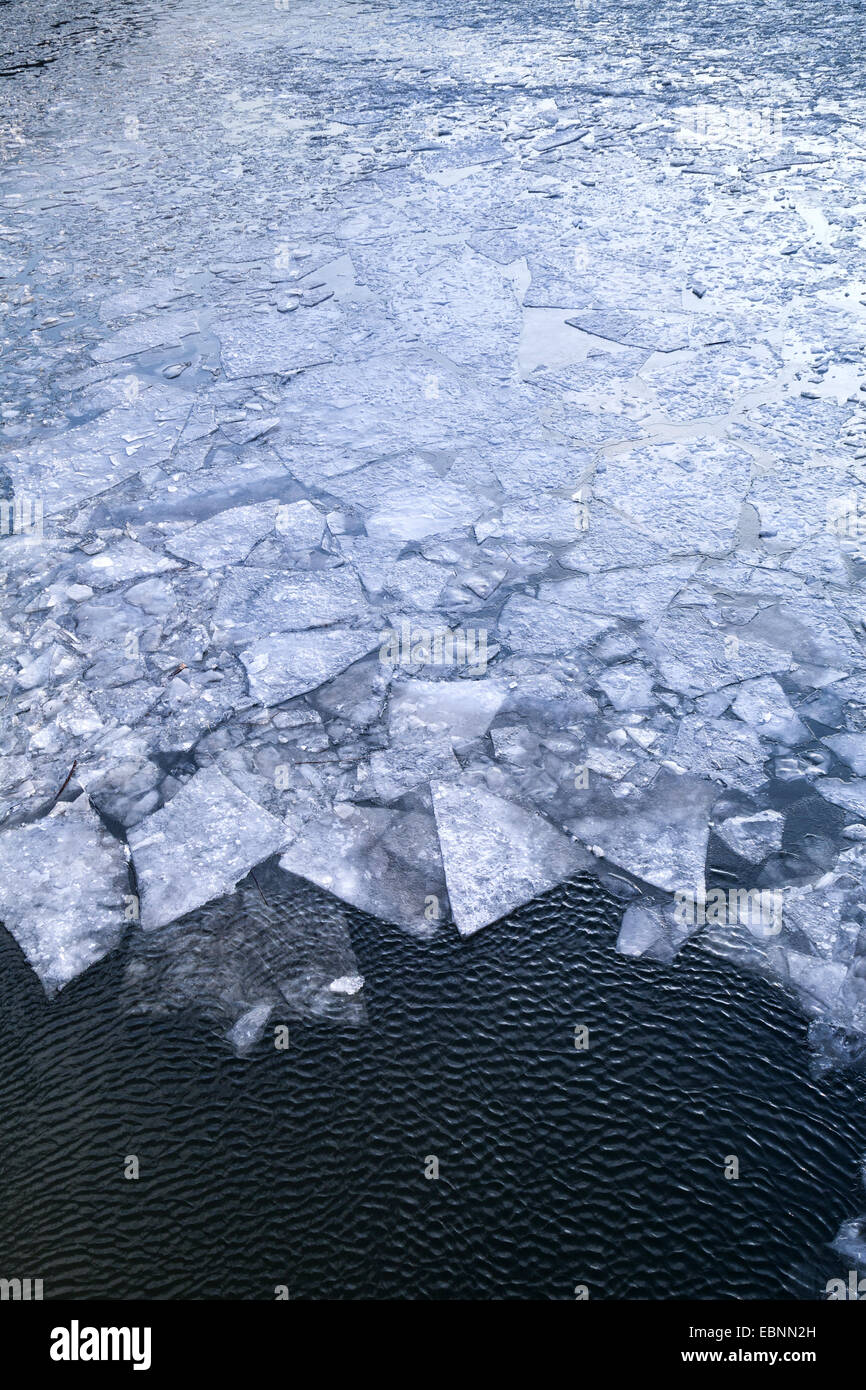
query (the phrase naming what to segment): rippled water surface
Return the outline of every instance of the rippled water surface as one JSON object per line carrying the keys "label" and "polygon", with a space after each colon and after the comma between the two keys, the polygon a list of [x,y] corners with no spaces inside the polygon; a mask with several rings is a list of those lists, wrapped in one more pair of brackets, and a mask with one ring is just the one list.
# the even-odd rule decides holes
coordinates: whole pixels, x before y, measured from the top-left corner
{"label": "rippled water surface", "polygon": [[[3,1267],[45,1278],[46,1296],[270,1299],[281,1284],[296,1298],[571,1298],[578,1282],[601,1298],[816,1297],[840,1264],[828,1247],[842,1219],[860,1208],[859,1157],[866,1145],[862,1082],[852,1078],[814,1083],[808,1075],[805,1027],[778,987],[688,952],[672,970],[615,956],[612,923],[594,890],[572,885],[465,943],[449,937],[423,946],[368,918],[352,918],[353,941],[366,984],[368,1024],[356,1029],[293,1023],[286,1053],[265,1038],[246,1062],[230,1057],[220,1034],[192,1015],[163,1021],[124,1018],[117,1003],[122,960],[108,961],[71,986],[50,1009],[13,946],[6,945],[0,984],[2,1186],[0,1221]],[[140,1180],[123,1179],[124,1158],[139,1156]],[[729,1153],[740,1159],[739,1181],[722,1176]],[[574,1049],[575,1026],[589,1027],[589,1050]],[[430,1155],[439,1159],[438,1182],[422,1175]]]}

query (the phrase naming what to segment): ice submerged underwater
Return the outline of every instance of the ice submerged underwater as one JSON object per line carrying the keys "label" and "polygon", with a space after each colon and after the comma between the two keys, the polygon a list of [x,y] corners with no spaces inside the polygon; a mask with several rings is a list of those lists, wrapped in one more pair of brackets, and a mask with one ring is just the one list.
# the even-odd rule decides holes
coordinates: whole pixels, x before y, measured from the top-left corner
{"label": "ice submerged underwater", "polygon": [[[561,57],[568,35],[543,35],[530,51],[510,18],[446,53],[413,10],[393,15],[384,54],[365,23],[302,6],[278,16],[294,83],[279,99],[239,94],[274,35],[274,11],[225,12],[232,73],[216,68],[191,135],[186,100],[166,105],[157,59],[132,130],[113,76],[94,115],[75,98],[43,140],[16,150],[4,178],[16,228],[3,227],[6,370],[25,398],[46,371],[55,392],[47,425],[4,413],[0,694],[0,918],[51,997],[122,944],[128,1008],[154,1014],[192,1005],[215,1013],[237,1055],[251,1055],[270,1023],[293,1017],[364,1023],[364,991],[342,903],[427,941],[441,931],[470,936],[575,875],[592,874],[623,906],[616,950],[669,966],[687,942],[784,983],[806,1013],[822,1065],[866,1059],[866,409],[863,380],[862,231],[846,210],[866,194],[842,91],[833,120],[797,97],[798,123],[748,153],[699,149],[638,63],[609,54],[621,102]],[[117,168],[134,177],[142,238],[114,231],[106,266],[67,256],[115,206]],[[356,86],[341,104],[305,47],[311,13]],[[194,32],[162,14],[170,70],[199,61]],[[147,232],[162,205],[173,208],[172,261]],[[274,193],[235,212],[232,179]],[[16,239],[26,229],[45,249],[36,267]],[[483,85],[509,59],[522,82]],[[274,189],[269,159],[276,142],[287,178]],[[68,301],[72,324],[48,310]]]}

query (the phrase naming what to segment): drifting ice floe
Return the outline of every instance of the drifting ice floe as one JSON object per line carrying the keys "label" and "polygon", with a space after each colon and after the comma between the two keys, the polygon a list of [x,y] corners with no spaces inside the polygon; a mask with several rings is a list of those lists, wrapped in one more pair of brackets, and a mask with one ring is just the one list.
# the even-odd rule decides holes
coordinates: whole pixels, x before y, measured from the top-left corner
{"label": "drifting ice floe", "polygon": [[[862,240],[854,216],[866,166],[852,149],[860,91],[840,69],[830,104],[810,105],[745,48],[713,91],[720,117],[698,140],[669,102],[653,42],[624,62],[604,14],[570,10],[567,26],[520,11],[472,25],[472,41],[443,52],[440,29],[412,10],[360,25],[338,5],[221,16],[223,55],[192,107],[171,74],[115,55],[135,84],[139,114],[82,99],[70,58],[51,65],[56,118],[10,150],[3,241],[5,397],[1,410],[0,910],[49,991],[65,984],[130,933],[126,997],[154,1010],[209,999],[239,1053],[280,1013],[358,1021],[364,1010],[342,918],[321,935],[295,924],[269,954],[268,933],[225,916],[259,900],[246,875],[260,866],[274,899],[319,889],[423,938],[443,928],[471,934],[576,872],[594,872],[623,902],[619,950],[668,963],[687,941],[785,980],[817,1025],[866,1037],[866,909],[860,887],[866,812],[866,691]],[[746,87],[792,113],[746,144],[729,107]],[[680,102],[707,103],[685,52],[663,47]],[[160,13],[161,53],[188,42],[181,15]],[[125,900],[125,838],[141,897],[141,923]],[[604,76],[571,61],[575,46],[604,53]],[[108,172],[90,151],[105,147],[107,111],[117,129]],[[307,46],[311,12],[320,48],[339,60],[325,65]],[[8,86],[24,125],[29,88]],[[797,208],[820,200],[821,220],[807,226]],[[129,187],[118,234],[117,186]]]}
{"label": "drifting ice floe", "polygon": [[83,795],[75,801],[63,803],[43,819],[0,835],[0,915],[7,929],[12,933],[50,996],[112,950],[120,941],[133,899],[129,892],[126,861],[122,846],[107,832]]}
{"label": "drifting ice floe", "polygon": [[543,818],[474,786],[457,783],[434,783],[433,803],[454,920],[461,935],[467,936],[588,866],[591,858]]}
{"label": "drifting ice floe", "polygon": [[164,926],[193,909],[231,892],[250,869],[283,848],[287,836],[281,823],[246,796],[215,767],[202,770],[183,785],[169,803],[130,830],[128,837],[141,898],[141,924],[145,929]]}
{"label": "drifting ice floe", "polygon": [[351,805],[342,801],[329,816],[309,822],[280,859],[281,868],[312,881],[362,910],[403,926],[421,936],[431,935],[437,929],[445,897],[441,854],[432,817],[416,812],[398,813],[383,808]]}

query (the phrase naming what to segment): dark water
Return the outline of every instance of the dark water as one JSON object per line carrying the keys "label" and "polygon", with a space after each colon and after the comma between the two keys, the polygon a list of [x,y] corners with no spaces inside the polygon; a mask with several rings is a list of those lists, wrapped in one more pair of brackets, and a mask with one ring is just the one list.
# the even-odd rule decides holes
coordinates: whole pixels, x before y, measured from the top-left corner
{"label": "dark water", "polygon": [[[866,1146],[863,1078],[809,1079],[805,1027],[780,988],[689,952],[672,970],[616,957],[609,904],[591,886],[571,884],[471,939],[421,944],[357,914],[350,919],[370,1017],[365,1029],[292,1022],[290,1049],[279,1053],[268,1036],[245,1062],[233,1059],[215,1029],[192,1016],[160,1021],[124,1018],[118,1003],[122,958],[102,963],[47,1007],[13,944],[5,936],[0,968],[0,1273],[44,1279],[46,1298],[271,1299],[280,1284],[296,1299],[567,1298],[584,1282],[593,1298],[814,1298],[843,1265],[828,1247],[841,1220],[862,1208],[858,1162]],[[123,1179],[124,1157],[139,1156],[140,1180]],[[734,1153],[740,1160],[740,1180],[724,1179],[724,1160]],[[573,1047],[577,1024],[590,1028],[589,1051]],[[430,1155],[439,1159],[438,1181],[423,1176]]]}

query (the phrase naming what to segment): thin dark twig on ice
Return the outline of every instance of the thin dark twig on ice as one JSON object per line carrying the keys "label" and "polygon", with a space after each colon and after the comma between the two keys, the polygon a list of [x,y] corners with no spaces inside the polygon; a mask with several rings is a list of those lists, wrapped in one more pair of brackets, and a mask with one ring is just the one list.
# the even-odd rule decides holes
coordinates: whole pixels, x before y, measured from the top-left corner
{"label": "thin dark twig on ice", "polygon": [[250,875],[265,905],[268,906],[268,902],[263,893],[253,870],[250,870]]}
{"label": "thin dark twig on ice", "polygon": [[48,809],[49,811],[53,809],[63,792],[65,790],[72,778],[77,766],[77,759],[74,760],[71,768],[67,776],[54,797]]}

